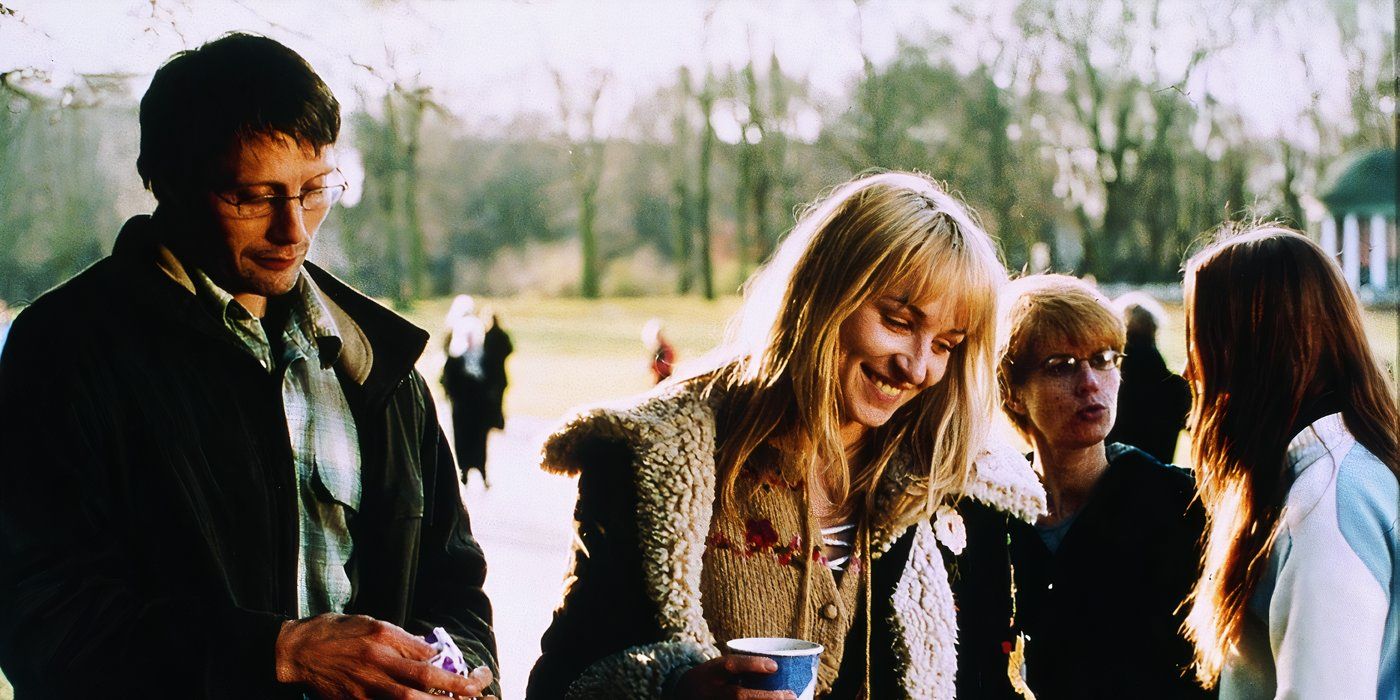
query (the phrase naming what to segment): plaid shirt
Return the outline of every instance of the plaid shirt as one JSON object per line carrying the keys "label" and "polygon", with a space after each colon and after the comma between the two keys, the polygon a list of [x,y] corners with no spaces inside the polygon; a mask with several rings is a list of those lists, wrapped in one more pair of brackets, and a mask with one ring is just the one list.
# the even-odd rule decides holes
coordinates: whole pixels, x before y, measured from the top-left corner
{"label": "plaid shirt", "polygon": [[361,506],[361,460],[356,425],[333,367],[342,349],[339,331],[311,278],[302,270],[291,296],[292,308],[282,336],[283,356],[272,358],[272,348],[261,322],[200,270],[190,270],[199,298],[215,312],[240,344],[274,376],[281,376],[283,404],[295,466],[299,515],[298,589],[300,618],[345,610],[353,594],[347,567],[354,550],[348,523]]}

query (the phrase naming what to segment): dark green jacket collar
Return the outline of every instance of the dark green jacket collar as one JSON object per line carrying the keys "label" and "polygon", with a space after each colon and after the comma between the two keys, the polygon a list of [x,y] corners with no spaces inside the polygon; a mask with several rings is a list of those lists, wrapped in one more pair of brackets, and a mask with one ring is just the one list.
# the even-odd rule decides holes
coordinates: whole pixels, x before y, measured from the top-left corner
{"label": "dark green jacket collar", "polygon": [[[384,398],[408,376],[426,346],[429,334],[314,264],[306,262],[304,268],[321,291],[333,318],[341,332],[343,344],[339,362],[346,376],[363,387],[366,397],[373,401]],[[140,293],[150,294],[152,310],[177,315],[204,333],[224,334],[223,325],[197,302],[193,284],[178,259],[163,242],[176,234],[148,215],[139,215],[128,220],[119,234],[113,249],[113,259],[126,270]]]}

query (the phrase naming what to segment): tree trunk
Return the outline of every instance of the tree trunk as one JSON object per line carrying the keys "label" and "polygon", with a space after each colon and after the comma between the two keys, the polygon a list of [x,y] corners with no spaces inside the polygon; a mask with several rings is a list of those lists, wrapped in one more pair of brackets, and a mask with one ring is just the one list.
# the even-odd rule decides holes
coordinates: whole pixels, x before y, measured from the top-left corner
{"label": "tree trunk", "polygon": [[713,154],[713,143],[715,138],[711,122],[714,100],[712,88],[708,79],[699,97],[703,121],[699,169],[700,176],[696,221],[699,244],[699,259],[701,290],[705,299],[715,299],[712,248],[712,235],[710,219],[710,179]]}
{"label": "tree trunk", "polygon": [[584,298],[595,299],[600,296],[597,244],[594,227],[596,213],[595,188],[586,189],[582,194],[579,224],[582,259],[581,293]]}
{"label": "tree trunk", "polygon": [[410,303],[423,295],[426,269],[424,235],[421,224],[418,197],[418,184],[420,173],[417,160],[421,141],[420,136],[422,123],[425,115],[425,104],[415,97],[407,97],[407,106],[409,111],[404,145],[403,184],[403,199],[405,234],[408,247],[407,293],[405,302]]}
{"label": "tree trunk", "polygon": [[694,205],[689,188],[682,175],[678,175],[672,184],[672,210],[673,234],[675,239],[674,252],[674,259],[677,269],[677,293],[684,295],[690,292],[694,283],[692,246],[694,232],[693,217],[693,209]]}
{"label": "tree trunk", "polygon": [[739,144],[738,171],[735,195],[735,225],[738,266],[737,277],[740,286],[747,275],[751,244],[750,227],[752,219],[750,215],[756,195],[753,188],[754,146],[744,140]]}
{"label": "tree trunk", "polygon": [[1288,224],[1301,230],[1305,228],[1306,223],[1301,203],[1295,188],[1295,183],[1298,173],[1297,158],[1291,145],[1285,141],[1282,146],[1281,158],[1283,167],[1283,176],[1280,186],[1282,197],[1283,216],[1288,220]]}
{"label": "tree trunk", "polygon": [[398,110],[394,103],[393,92],[389,91],[384,98],[387,134],[390,147],[385,179],[379,200],[384,216],[386,246],[385,259],[389,279],[396,281],[392,285],[392,301],[396,307],[402,307],[408,302],[404,282],[406,275],[404,260],[404,232],[400,212],[403,200],[400,194],[403,189],[403,173],[399,150],[399,125]]}

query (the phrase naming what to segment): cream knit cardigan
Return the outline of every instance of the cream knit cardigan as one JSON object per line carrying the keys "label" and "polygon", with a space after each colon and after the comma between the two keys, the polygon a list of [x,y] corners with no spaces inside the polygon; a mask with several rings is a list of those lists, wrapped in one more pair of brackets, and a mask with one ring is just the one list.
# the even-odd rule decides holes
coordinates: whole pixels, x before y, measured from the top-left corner
{"label": "cream knit cardigan", "polygon": [[[570,686],[568,698],[644,699],[660,697],[673,675],[720,654],[704,616],[701,600],[702,559],[716,492],[715,456],[716,414],[698,382],[664,386],[630,403],[588,409],[573,417],[544,441],[542,468],[555,473],[576,475],[588,467],[576,460],[579,445],[594,440],[620,441],[633,449],[638,511],[636,516],[647,593],[658,608],[658,625],[669,636],[665,641],[632,647],[595,662]],[[916,528],[908,560],[894,592],[892,628],[903,645],[895,653],[902,661],[903,686],[911,698],[932,700],[953,699],[955,691],[957,626],[954,602],[940,544],[930,524],[931,513],[914,513],[905,526],[878,529],[871,550],[886,551],[910,524]],[[980,455],[964,495],[1032,523],[1046,509],[1044,489],[1025,459],[1008,445],[992,445]]]}

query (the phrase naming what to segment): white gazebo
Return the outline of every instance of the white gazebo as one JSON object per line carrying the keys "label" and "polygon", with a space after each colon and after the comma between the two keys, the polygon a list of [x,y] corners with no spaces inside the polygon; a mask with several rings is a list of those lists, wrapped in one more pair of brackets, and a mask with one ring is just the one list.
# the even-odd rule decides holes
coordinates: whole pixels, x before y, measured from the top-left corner
{"label": "white gazebo", "polygon": [[1397,186],[1396,153],[1394,149],[1378,149],[1349,155],[1338,162],[1321,188],[1319,198],[1328,210],[1320,223],[1319,244],[1329,253],[1339,255],[1344,277],[1354,290],[1371,292],[1366,296],[1387,297],[1400,292],[1400,281],[1396,278],[1400,269],[1400,242],[1396,241]]}

